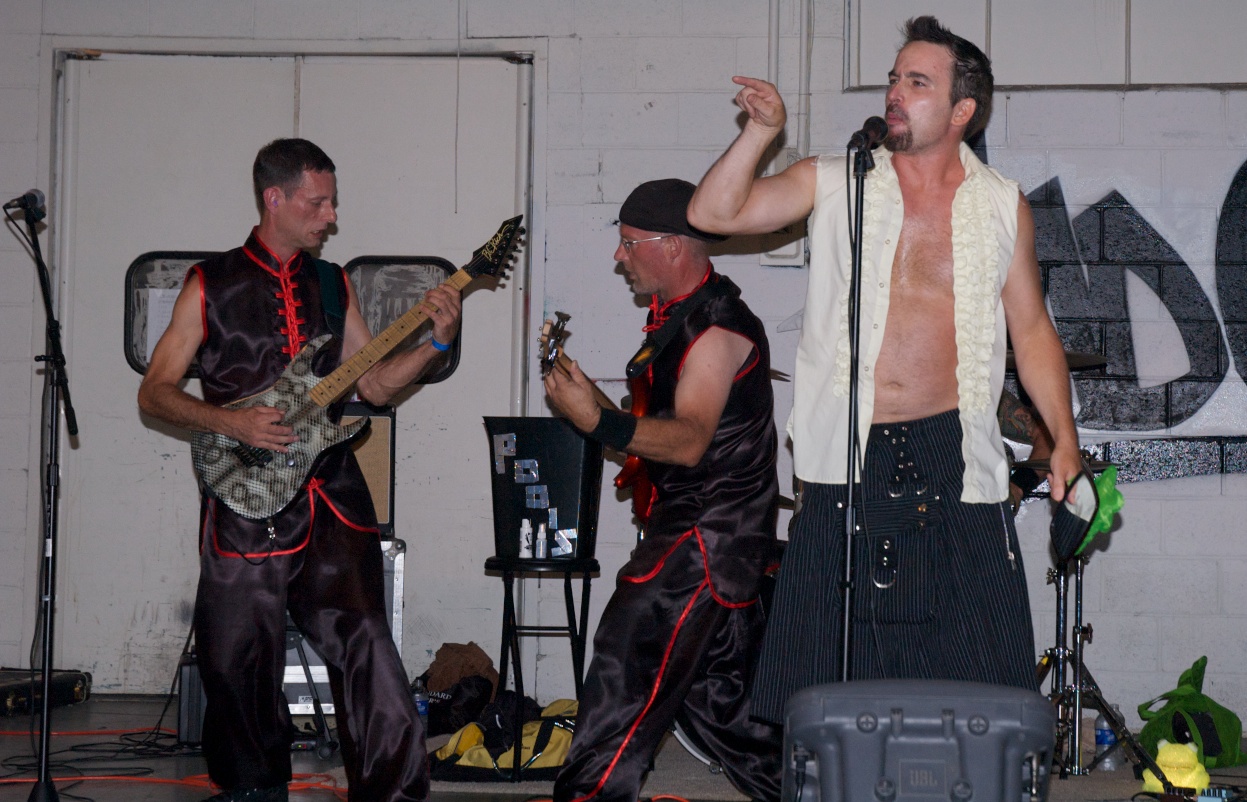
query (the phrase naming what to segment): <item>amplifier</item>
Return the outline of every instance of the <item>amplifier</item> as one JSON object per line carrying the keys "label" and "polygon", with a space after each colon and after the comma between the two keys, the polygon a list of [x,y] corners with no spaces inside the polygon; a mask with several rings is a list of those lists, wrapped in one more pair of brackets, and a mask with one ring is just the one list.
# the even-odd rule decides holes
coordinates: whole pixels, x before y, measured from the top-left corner
{"label": "amplifier", "polygon": [[1049,771],[1055,738],[1056,715],[1051,703],[1035,691],[984,684],[935,680],[870,680],[815,686],[792,695],[785,709],[783,802],[929,802],[937,799],[955,802],[1040,802],[1047,799]]}
{"label": "amplifier", "polygon": [[[179,662],[179,689],[178,744],[197,745],[201,742],[202,724],[206,702],[195,656],[183,654]],[[381,541],[384,560],[386,605],[389,612],[394,640],[401,651],[403,597],[403,582],[406,544],[401,538]],[[302,665],[294,648],[288,648],[283,678],[283,688],[292,715],[313,715],[312,697]],[[304,643],[311,675],[321,699],[324,715],[333,715],[334,707],[328,683],[328,675],[323,661],[308,644]],[[87,684],[89,690],[89,674]]]}
{"label": "amplifier", "polygon": [[[403,622],[404,579],[406,544],[402,539],[381,540],[381,549],[383,554],[385,599],[390,618],[392,634],[395,644],[401,654]],[[295,648],[289,647],[287,651],[283,687],[292,715],[313,715],[314,706],[306,675]],[[328,674],[323,660],[305,640],[304,647],[312,679],[316,686],[324,714],[334,715],[334,706],[328,682]]]}
{"label": "amplifier", "polygon": [[193,651],[180,656],[178,672],[179,702],[177,732],[177,743],[197,747],[202,741],[203,718],[206,706],[206,699],[196,660],[196,655]]}

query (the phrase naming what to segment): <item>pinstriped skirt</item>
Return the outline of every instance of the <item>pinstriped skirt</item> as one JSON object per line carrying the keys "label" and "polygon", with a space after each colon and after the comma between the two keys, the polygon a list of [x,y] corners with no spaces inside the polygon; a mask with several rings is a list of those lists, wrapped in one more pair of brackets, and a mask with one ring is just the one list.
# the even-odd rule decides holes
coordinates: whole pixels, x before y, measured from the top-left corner
{"label": "pinstriped skirt", "polygon": [[[872,425],[866,445],[861,486],[856,490],[850,679],[927,678],[974,681],[1036,689],[1034,639],[1025,575],[1013,522],[1005,504],[967,504],[960,501],[963,467],[959,414],[954,410],[917,421]],[[841,665],[846,486],[806,483],[780,570],[753,689],[754,716],[781,723],[786,699],[802,688],[839,680]]]}

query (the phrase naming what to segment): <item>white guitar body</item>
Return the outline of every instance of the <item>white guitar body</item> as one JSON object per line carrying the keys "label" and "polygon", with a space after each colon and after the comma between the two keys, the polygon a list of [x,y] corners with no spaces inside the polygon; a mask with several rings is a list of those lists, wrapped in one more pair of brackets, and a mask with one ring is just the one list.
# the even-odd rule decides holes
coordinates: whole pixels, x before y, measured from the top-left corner
{"label": "white guitar body", "polygon": [[283,423],[292,427],[298,440],[284,453],[251,447],[220,434],[197,432],[192,439],[192,462],[201,483],[233,511],[246,518],[260,520],[274,516],[290,504],[305,485],[316,460],[325,450],[356,437],[367,424],[366,418],[343,425],[332,423],[325,408],[310,401],[309,392],[320,380],[312,371],[312,360],[317,350],[332,336],[326,333],[308,342],[273,385],[263,392],[228,404],[231,409],[266,406],[284,411]]}

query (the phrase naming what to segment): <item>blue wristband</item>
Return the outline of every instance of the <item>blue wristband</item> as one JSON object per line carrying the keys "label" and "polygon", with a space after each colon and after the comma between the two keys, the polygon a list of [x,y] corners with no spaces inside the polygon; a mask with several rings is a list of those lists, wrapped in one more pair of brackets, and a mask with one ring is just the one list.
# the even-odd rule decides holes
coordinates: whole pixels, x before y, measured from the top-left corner
{"label": "blue wristband", "polygon": [[430,337],[430,343],[434,349],[440,352],[444,352],[450,350],[452,344],[444,344],[440,342],[434,337]]}

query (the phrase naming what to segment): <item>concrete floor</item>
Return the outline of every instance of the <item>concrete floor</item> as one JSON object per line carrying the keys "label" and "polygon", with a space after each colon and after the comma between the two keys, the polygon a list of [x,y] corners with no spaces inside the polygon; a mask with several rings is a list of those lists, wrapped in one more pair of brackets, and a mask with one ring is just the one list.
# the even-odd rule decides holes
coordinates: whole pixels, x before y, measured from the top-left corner
{"label": "concrete floor", "polygon": [[[194,802],[209,796],[203,759],[196,753],[177,748],[174,735],[143,746],[136,737],[121,738],[114,731],[148,731],[160,721],[164,698],[99,695],[81,704],[54,710],[52,725],[53,737],[51,763],[58,795],[64,800],[94,800],[98,802]],[[745,800],[722,778],[669,737],[661,749],[643,793],[647,796],[669,794],[691,800]],[[0,718],[0,800],[29,800],[34,772],[21,769],[35,766],[29,718]],[[1054,802],[1127,802],[1141,787],[1127,768],[1118,771],[1052,780],[1048,798]],[[515,802],[550,795],[550,783],[433,783],[433,802]],[[296,781],[289,798],[298,802],[328,801],[336,798],[332,788],[345,786],[339,757],[320,759],[312,752],[294,753]],[[1214,774],[1214,781],[1227,785],[1247,785],[1247,767]],[[176,730],[176,703],[164,716],[162,727]],[[72,781],[72,777],[101,777],[107,774],[112,778]]]}
{"label": "concrete floor", "polygon": [[[51,774],[61,800],[89,799],[98,802],[196,802],[211,795],[206,779],[206,766],[197,751],[177,748],[175,735],[167,735],[146,746],[139,745],[140,736],[120,737],[116,731],[146,732],[161,720],[164,697],[96,695],[84,703],[52,710]],[[645,791],[647,795],[674,794],[690,800],[744,800],[725,779],[688,753],[672,737],[661,749]],[[30,737],[30,717],[0,718],[0,802],[29,800],[38,762],[32,756],[38,739]],[[293,770],[296,776],[289,798],[295,802],[330,802],[336,798],[332,788],[346,788],[340,756],[321,759],[312,751],[293,752]],[[433,782],[432,802],[515,802],[550,795],[552,783],[461,783]],[[176,700],[163,718],[161,728],[176,731]],[[106,774],[116,778],[73,781],[76,776],[100,777]],[[443,735],[430,743],[435,747],[448,740]]]}

